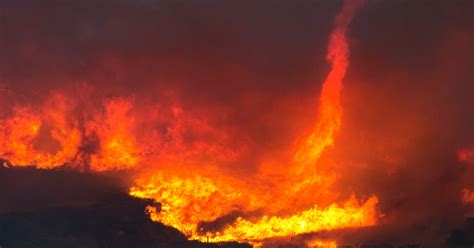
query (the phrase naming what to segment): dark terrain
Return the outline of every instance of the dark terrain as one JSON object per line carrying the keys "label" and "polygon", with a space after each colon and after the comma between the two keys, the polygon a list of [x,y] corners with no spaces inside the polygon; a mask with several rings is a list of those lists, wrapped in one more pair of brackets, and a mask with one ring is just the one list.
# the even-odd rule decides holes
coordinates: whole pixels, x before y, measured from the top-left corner
{"label": "dark terrain", "polygon": [[[185,236],[176,229],[151,221],[143,209],[149,204],[157,204],[150,201],[130,197],[127,193],[127,183],[121,172],[109,174],[100,174],[74,171],[66,167],[52,170],[38,170],[32,167],[10,167],[0,166],[0,248],[107,248],[198,247],[229,247],[233,248],[250,247],[248,244],[230,243],[213,244],[187,240]],[[410,248],[433,247],[410,243],[393,245],[382,240],[394,240],[389,234],[390,229],[385,227],[376,227],[366,229],[345,231],[341,230],[331,234],[356,245],[341,245],[346,248]],[[472,248],[474,244],[474,218],[466,218],[465,226],[451,231],[441,248]],[[304,248],[304,236],[281,240],[267,241],[264,247],[295,248]]]}
{"label": "dark terrain", "polygon": [[5,248],[117,248],[185,247],[249,247],[248,245],[236,243],[208,244],[187,240],[185,236],[176,229],[151,221],[144,211],[146,205],[151,203],[144,200],[131,197],[125,191],[119,175],[101,175],[75,172],[64,168],[56,170],[37,170],[33,168],[6,168],[0,165],[0,194],[2,198],[0,202],[0,247]]}

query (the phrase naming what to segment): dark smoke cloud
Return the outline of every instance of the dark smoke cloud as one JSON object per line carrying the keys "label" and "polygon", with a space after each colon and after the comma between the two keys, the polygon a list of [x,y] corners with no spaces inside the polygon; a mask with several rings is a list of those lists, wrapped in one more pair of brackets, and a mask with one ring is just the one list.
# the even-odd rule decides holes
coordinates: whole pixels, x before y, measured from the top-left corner
{"label": "dark smoke cloud", "polygon": [[14,102],[38,102],[45,98],[51,89],[61,89],[76,94],[83,84],[93,85],[96,92],[85,99],[92,106],[100,106],[100,98],[118,95],[135,95],[137,100],[181,105],[187,112],[215,112],[208,117],[216,126],[233,130],[235,140],[251,140],[247,145],[250,151],[239,163],[249,166],[229,165],[235,168],[243,168],[242,174],[259,163],[260,155],[285,148],[304,125],[311,123],[312,118],[294,122],[313,110],[321,84],[329,67],[325,60],[327,37],[332,27],[332,18],[338,10],[340,2],[280,1],[276,2],[254,1],[202,1],[196,2],[162,1],[71,1],[49,0],[41,2],[8,0],[1,3],[0,36],[0,81],[11,94],[6,95],[4,111]]}
{"label": "dark smoke cloud", "polygon": [[108,86],[121,86],[131,90],[140,91],[150,86],[150,80],[170,80],[192,91],[198,89],[206,101],[213,95],[221,101],[235,94],[235,90],[243,90],[256,87],[278,91],[291,89],[290,84],[314,84],[305,78],[314,73],[320,78],[326,68],[324,57],[325,49],[326,37],[330,30],[331,18],[339,4],[311,3],[300,1],[271,3],[247,1],[232,2],[206,1],[182,3],[174,1],[107,1],[57,1],[49,0],[40,4],[33,1],[2,1],[2,75],[8,79],[23,81],[25,87],[29,88],[31,81],[45,79],[40,88],[51,86],[57,87],[69,84],[60,79],[87,80],[105,80],[99,83]]}
{"label": "dark smoke cloud", "polygon": [[385,226],[371,239],[378,240],[385,238],[386,242],[431,242],[439,246],[449,234],[450,228],[463,226],[465,218],[474,214],[472,207],[461,202],[463,188],[473,189],[472,165],[458,161],[457,150],[463,147],[472,147],[474,143],[474,77],[472,70],[474,63],[472,40],[474,30],[470,18],[474,6],[471,1],[372,1],[358,13],[349,31],[351,39],[351,61],[342,98],[344,111],[343,129],[331,155],[339,160],[343,187],[349,186],[352,191],[380,196],[379,208],[385,215],[380,224]]}

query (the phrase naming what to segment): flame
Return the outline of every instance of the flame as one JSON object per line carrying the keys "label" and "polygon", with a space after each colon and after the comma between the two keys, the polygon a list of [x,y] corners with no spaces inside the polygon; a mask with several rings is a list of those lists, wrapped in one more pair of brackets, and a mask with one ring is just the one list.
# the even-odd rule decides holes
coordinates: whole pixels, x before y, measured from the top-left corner
{"label": "flame", "polygon": [[335,133],[340,130],[342,117],[342,108],[340,102],[340,93],[342,86],[342,81],[345,75],[349,62],[348,58],[349,54],[349,50],[346,37],[346,31],[355,10],[362,5],[362,1],[346,1],[341,12],[336,16],[336,26],[330,36],[327,59],[331,64],[331,70],[323,84],[322,90],[319,103],[319,114],[315,126],[299,147],[292,160],[297,164],[296,168],[298,173],[305,172],[308,168],[316,163],[325,148],[333,145]]}
{"label": "flame", "polygon": [[233,185],[227,180],[220,181],[196,175],[190,176],[183,175],[173,176],[160,172],[145,180],[141,179],[136,182],[137,186],[131,187],[130,194],[135,197],[153,199],[161,204],[161,210],[149,205],[147,210],[152,220],[160,222],[175,227],[193,239],[204,241],[218,242],[235,240],[242,241],[258,241],[266,238],[290,236],[324,230],[330,230],[339,228],[371,226],[376,223],[375,207],[378,201],[377,197],[373,196],[362,204],[353,194],[343,205],[334,203],[324,209],[316,205],[309,209],[293,215],[285,216],[278,216],[262,215],[256,222],[239,216],[222,230],[215,232],[204,232],[198,229],[198,223],[213,221],[220,217],[243,208],[247,211],[253,211],[263,208],[269,201],[261,199],[264,194],[254,192],[250,189],[241,186]]}
{"label": "flame", "polygon": [[468,189],[463,189],[462,201],[465,203],[474,203],[474,192]]}
{"label": "flame", "polygon": [[[66,164],[85,170],[100,172],[123,169],[138,169],[134,184],[128,193],[135,197],[152,199],[159,204],[150,205],[146,209],[151,219],[176,228],[193,239],[216,242],[232,240],[258,242],[269,238],[290,236],[326,230],[376,225],[376,207],[378,200],[374,195],[363,201],[352,195],[348,200],[330,189],[337,181],[337,174],[325,163],[321,163],[321,156],[324,150],[333,145],[342,122],[342,107],[339,100],[342,82],[349,64],[349,49],[346,38],[346,31],[355,10],[361,5],[362,1],[346,1],[341,12],[336,17],[334,30],[330,35],[327,58],[331,65],[331,69],[323,85],[319,102],[317,122],[295,147],[290,147],[290,155],[281,161],[261,159],[260,168],[289,168],[295,173],[281,173],[277,179],[258,174],[244,178],[226,173],[220,165],[236,160],[247,148],[229,146],[231,137],[202,116],[190,114],[178,104],[164,107],[156,106],[142,106],[138,108],[133,97],[105,98],[100,107],[84,108],[87,104],[77,99],[71,99],[58,92],[52,94],[47,101],[35,108],[24,105],[16,106],[8,117],[0,119],[0,157],[7,159],[14,165],[34,165],[44,170]],[[317,241],[315,245],[325,247],[335,247],[335,241]],[[220,221],[225,222],[218,228],[205,228],[205,223],[214,223]]]}
{"label": "flame", "polygon": [[[458,161],[465,163],[469,165],[474,165],[474,148],[472,147],[468,147],[460,149],[457,152],[458,157]],[[462,191],[462,195],[461,199],[463,203],[474,203],[474,191],[471,190],[473,189],[465,188]]]}
{"label": "flame", "polygon": [[230,241],[234,240],[245,241],[249,241],[260,240],[271,237],[282,237],[308,233],[324,230],[329,230],[350,227],[361,227],[373,225],[375,224],[374,208],[377,203],[377,197],[371,197],[361,206],[356,198],[353,196],[342,206],[335,204],[330,205],[328,208],[322,209],[317,206],[298,214],[286,217],[270,216],[266,215],[256,222],[249,221],[243,218],[238,218],[235,223],[222,231],[214,234],[209,232],[205,236],[201,235],[193,237],[203,241],[207,240],[216,241]]}
{"label": "flame", "polygon": [[319,248],[337,248],[337,242],[335,241],[331,241],[317,240],[313,240],[315,241],[308,242],[307,245],[308,247]]}
{"label": "flame", "polygon": [[105,116],[97,116],[95,121],[89,123],[87,132],[91,133],[95,133],[100,141],[100,145],[99,152],[91,156],[91,166],[93,171],[103,171],[113,169],[125,169],[135,167],[139,161],[137,154],[139,151],[134,136],[131,131],[132,127],[134,127],[134,118],[130,114],[133,104],[130,99],[117,98],[105,102]]}
{"label": "flame", "polygon": [[[13,164],[18,165],[35,165],[39,168],[51,168],[65,164],[72,160],[81,141],[81,137],[80,132],[76,126],[65,118],[67,110],[69,111],[65,98],[59,94],[53,94],[50,101],[39,111],[34,111],[31,106],[17,106],[13,108],[13,117],[1,121],[0,134],[1,139],[0,148],[0,154],[7,159]],[[35,145],[41,142],[41,146]]]}
{"label": "flame", "polygon": [[[340,93],[342,82],[348,66],[348,47],[346,37],[346,30],[355,9],[361,5],[361,1],[346,1],[341,12],[336,18],[336,26],[330,37],[327,59],[331,62],[332,68],[323,86],[320,102],[318,119],[314,128],[297,150],[293,158],[293,162],[298,176],[294,177],[290,175],[287,179],[290,183],[282,185],[293,184],[292,189],[276,190],[265,193],[260,192],[256,189],[248,189],[244,187],[233,187],[225,181],[221,182],[196,176],[188,178],[176,177],[168,179],[160,175],[148,181],[138,180],[137,186],[131,189],[130,194],[142,198],[150,198],[163,204],[160,210],[150,206],[148,211],[152,219],[175,227],[195,239],[206,241],[226,241],[230,240],[249,241],[257,241],[272,237],[295,235],[338,228],[367,226],[376,224],[375,206],[378,200],[374,195],[361,205],[354,195],[342,205],[334,203],[324,209],[315,203],[311,208],[292,215],[281,216],[270,210],[267,205],[271,202],[278,206],[274,210],[282,210],[291,206],[292,202],[279,200],[280,198],[289,199],[294,199],[300,192],[328,182],[323,176],[312,173],[305,173],[315,165],[324,149],[333,144],[335,134],[340,128],[342,116],[342,108],[340,104]],[[253,211],[257,209],[266,209],[271,214],[265,214],[255,221],[240,216],[221,230],[213,232],[203,232],[197,229],[199,223],[212,221],[235,210]]]}
{"label": "flame", "polygon": [[[149,198],[161,203],[161,210],[159,211],[153,207],[148,207],[148,211],[152,219],[177,228],[188,236],[197,236],[197,224],[201,222],[210,222],[226,214],[230,211],[237,210],[241,201],[245,197],[243,193],[230,185],[228,180],[217,181],[197,175],[187,175],[183,174],[173,175],[160,172],[148,178],[142,177],[136,182],[137,186],[132,187],[130,191],[130,195],[141,198]],[[257,201],[253,199],[248,202],[251,206],[253,201]]]}
{"label": "flame", "polygon": [[457,153],[459,162],[460,161],[465,162],[469,164],[474,164],[474,147],[471,147],[467,148],[459,149]]}
{"label": "flame", "polygon": [[[132,106],[132,101],[121,99],[108,100],[104,102],[105,113],[97,113],[94,119],[80,125],[77,120],[77,116],[73,115],[74,104],[67,101],[64,94],[56,92],[49,96],[45,104],[40,105],[40,111],[30,106],[15,106],[10,117],[1,120],[0,135],[0,156],[17,166],[33,165],[42,169],[49,169],[67,164],[90,164],[90,170],[97,171],[131,168],[138,164],[138,149],[135,144],[134,135],[129,131],[133,125],[133,117],[127,116]],[[99,145],[99,149],[91,148]]]}

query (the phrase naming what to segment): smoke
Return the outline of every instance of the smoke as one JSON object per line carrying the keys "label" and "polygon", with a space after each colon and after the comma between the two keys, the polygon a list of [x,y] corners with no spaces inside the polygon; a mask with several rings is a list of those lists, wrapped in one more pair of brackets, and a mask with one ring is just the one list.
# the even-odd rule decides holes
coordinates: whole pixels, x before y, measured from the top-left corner
{"label": "smoke", "polygon": [[[278,161],[292,157],[288,150],[301,133],[312,128],[318,112],[315,103],[330,66],[326,61],[326,47],[335,16],[342,1],[202,1],[198,3],[169,1],[73,1],[47,0],[42,2],[5,0],[0,3],[0,117],[11,117],[15,105],[45,106],[57,94],[64,95],[68,114],[83,124],[93,122],[95,135],[112,132],[114,120],[103,126],[108,106],[123,102],[131,104],[121,120],[130,121],[126,129],[137,139],[133,142],[150,145],[139,152],[155,155],[144,167],[161,168],[177,162],[176,153],[215,170],[216,163],[224,174],[250,181],[262,171],[284,171],[288,168],[260,165],[269,158]],[[473,1],[370,1],[354,18],[348,30],[350,61],[341,95],[341,104],[344,112],[339,133],[334,137],[334,146],[322,153],[320,161],[331,164],[338,177],[335,187],[338,200],[346,199],[352,192],[363,197],[378,195],[383,231],[368,230],[375,240],[406,240],[438,242],[454,227],[461,226],[465,216],[472,214],[472,206],[462,202],[462,189],[474,190],[473,165],[458,159],[458,150],[474,147],[474,99],[471,13]],[[92,134],[80,145],[87,155],[97,153],[101,145]],[[58,143],[36,147],[48,151],[56,151]],[[52,140],[47,134],[51,127],[43,126],[41,140]],[[420,230],[421,239],[406,234],[408,230]],[[231,213],[216,222],[227,222],[236,217]],[[10,195],[7,202],[12,202],[22,193]],[[339,17],[337,21],[346,26],[348,19]],[[177,164],[192,167],[188,159]],[[42,195],[45,204],[54,201]],[[17,203],[2,209],[18,208]],[[33,207],[38,205],[21,203]]]}
{"label": "smoke", "polygon": [[377,235],[387,242],[410,242],[414,243],[441,242],[453,227],[462,227],[466,217],[472,216],[472,205],[468,206],[462,202],[463,187],[472,189],[472,167],[465,161],[459,161],[458,149],[472,146],[474,139],[473,76],[470,69],[473,65],[473,57],[462,51],[471,50],[470,37],[473,31],[468,19],[466,9],[472,9],[472,2],[460,1],[455,4],[435,2],[429,5],[405,1],[395,2],[374,1],[361,11],[351,26],[351,66],[349,67],[342,99],[345,114],[340,135],[330,156],[338,161],[342,182],[356,192],[378,195],[380,211],[385,214],[379,225],[391,226]]}
{"label": "smoke", "polygon": [[[135,113],[139,106],[151,106],[162,121],[149,122],[147,127],[162,130],[169,126],[164,115],[171,115],[169,109],[175,106],[180,107],[186,115],[199,116],[216,129],[221,129],[231,137],[213,142],[214,137],[194,132],[191,124],[187,124],[184,145],[196,140],[221,144],[243,153],[237,161],[229,162],[231,173],[247,174],[256,168],[263,156],[272,156],[288,146],[305,123],[297,120],[312,108],[312,99],[319,90],[322,79],[328,66],[324,60],[326,38],[331,28],[332,17],[339,7],[337,3],[253,3],[216,3],[212,1],[184,4],[165,1],[140,2],[116,1],[105,4],[97,1],[81,1],[73,3],[61,1],[49,1],[39,5],[33,2],[2,1],[0,81],[3,86],[2,113],[9,114],[13,105],[29,103],[34,106],[47,101],[52,90],[64,92],[68,101],[79,102],[80,108],[89,114],[104,105],[103,101],[115,96],[134,97]],[[301,98],[308,103],[301,106]],[[142,111],[146,117],[150,114]]]}

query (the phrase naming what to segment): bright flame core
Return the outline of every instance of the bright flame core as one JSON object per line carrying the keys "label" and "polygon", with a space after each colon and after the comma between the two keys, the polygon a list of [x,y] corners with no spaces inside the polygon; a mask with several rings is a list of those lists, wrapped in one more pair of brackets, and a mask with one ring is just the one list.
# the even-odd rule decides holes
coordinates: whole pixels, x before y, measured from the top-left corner
{"label": "bright flame core", "polygon": [[[257,242],[269,238],[295,235],[333,229],[375,225],[377,217],[375,209],[378,199],[374,195],[363,202],[353,196],[342,202],[336,200],[338,193],[330,190],[337,178],[334,173],[318,162],[323,151],[334,144],[335,134],[339,131],[342,121],[342,107],[340,103],[340,92],[349,61],[349,49],[346,38],[346,31],[355,10],[361,5],[361,1],[346,1],[341,12],[337,16],[334,30],[330,35],[327,58],[332,67],[323,85],[319,105],[317,122],[296,147],[290,147],[295,152],[284,162],[261,161],[261,166],[273,165],[291,168],[289,173],[285,173],[277,180],[263,176],[251,176],[252,180],[230,177],[217,169],[220,162],[238,157],[238,151],[224,146],[228,138],[227,134],[218,131],[201,118],[187,117],[185,111],[178,106],[172,106],[169,110],[156,113],[152,111],[143,118],[137,118],[141,113],[135,109],[134,98],[111,98],[104,101],[99,112],[85,113],[77,111],[77,104],[59,93],[52,93],[47,103],[39,108],[28,106],[16,106],[8,119],[0,119],[0,156],[19,166],[34,165],[45,170],[67,164],[81,170],[102,171],[136,168],[151,162],[162,163],[159,171],[151,167],[137,173],[135,184],[130,190],[131,196],[153,199],[162,206],[147,206],[151,219],[175,227],[193,239],[205,241],[228,241],[232,240]],[[205,137],[212,137],[216,145],[189,139],[190,134],[182,130],[185,125],[194,127],[196,133]],[[148,119],[159,122],[168,128],[141,135],[141,129],[149,127]],[[214,158],[211,165],[201,163],[201,155]],[[334,242],[316,244],[334,248]],[[160,114],[167,117],[166,122],[160,119]],[[218,221],[223,223],[213,227]]]}
{"label": "bright flame core", "polygon": [[[317,203],[311,208],[292,215],[271,215],[265,214],[256,219],[251,217],[247,218],[239,216],[218,231],[206,232],[198,229],[198,223],[213,221],[227,213],[243,209],[248,212],[264,209],[271,203],[288,208],[292,203],[279,200],[280,194],[276,193],[264,194],[257,194],[252,190],[240,187],[236,188],[229,185],[223,185],[218,187],[215,181],[198,177],[190,178],[175,178],[170,181],[160,176],[146,182],[138,182],[136,187],[131,189],[130,194],[142,198],[150,198],[162,203],[161,211],[149,206],[148,211],[152,219],[173,226],[182,231],[194,239],[205,241],[224,241],[235,240],[252,242],[272,237],[289,236],[330,229],[375,225],[376,220],[375,207],[378,201],[375,195],[362,204],[353,196],[341,205],[334,203],[324,208],[319,207]],[[333,145],[335,133],[340,129],[342,117],[342,108],[340,104],[340,93],[342,82],[348,66],[348,46],[346,38],[346,30],[355,9],[361,5],[361,1],[351,2],[347,1],[341,12],[336,18],[336,26],[330,37],[328,54],[327,58],[333,67],[323,85],[319,108],[319,116],[314,128],[304,141],[300,144],[293,158],[293,167],[296,174],[290,175],[288,179],[292,182],[296,181],[290,190],[284,190],[285,194],[294,194],[289,199],[294,198],[298,193],[321,183],[321,177],[314,173],[314,167],[319,158],[326,147]],[[284,210],[279,207],[279,211]]]}

